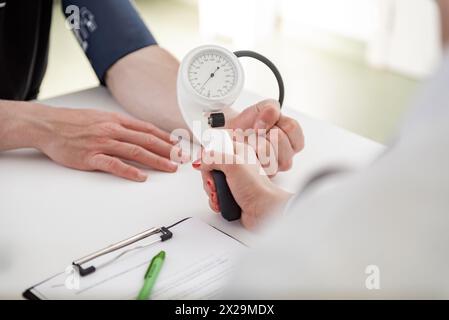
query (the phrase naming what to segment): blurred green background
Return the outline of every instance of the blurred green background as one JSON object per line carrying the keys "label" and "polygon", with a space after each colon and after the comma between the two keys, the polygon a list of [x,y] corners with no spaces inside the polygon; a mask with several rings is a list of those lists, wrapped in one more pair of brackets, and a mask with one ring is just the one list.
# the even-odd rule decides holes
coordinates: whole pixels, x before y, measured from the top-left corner
{"label": "blurred green background", "polygon": [[[371,67],[366,61],[366,43],[343,36],[319,30],[310,31],[307,36],[291,36],[281,30],[282,21],[276,19],[273,32],[262,41],[252,44],[251,48],[268,56],[276,63],[283,75],[286,86],[286,105],[311,116],[330,122],[354,132],[380,142],[386,142],[407,108],[410,100],[418,87],[420,80],[394,72]],[[44,80],[39,99],[43,99],[99,85],[98,81],[87,60],[71,32],[64,25],[64,20],[58,0],[54,10],[48,71]],[[137,0],[136,6],[160,44],[181,59],[185,53],[197,45],[207,42],[200,33],[198,2],[193,0]],[[276,95],[276,88],[270,74],[261,66],[245,62],[247,73],[247,88],[262,95]],[[227,37],[217,37],[214,42],[236,49],[249,49],[237,46]]]}

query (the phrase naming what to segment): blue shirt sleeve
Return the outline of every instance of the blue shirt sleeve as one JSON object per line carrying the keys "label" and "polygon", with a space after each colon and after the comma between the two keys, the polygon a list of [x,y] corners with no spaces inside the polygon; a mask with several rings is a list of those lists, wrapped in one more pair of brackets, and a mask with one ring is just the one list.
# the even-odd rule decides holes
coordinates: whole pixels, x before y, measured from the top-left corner
{"label": "blue shirt sleeve", "polygon": [[157,43],[155,39],[144,23],[136,10],[130,0],[62,0],[62,8],[67,20],[67,25],[71,28],[89,60],[100,82],[104,85],[106,72],[114,63],[124,56],[137,50]]}

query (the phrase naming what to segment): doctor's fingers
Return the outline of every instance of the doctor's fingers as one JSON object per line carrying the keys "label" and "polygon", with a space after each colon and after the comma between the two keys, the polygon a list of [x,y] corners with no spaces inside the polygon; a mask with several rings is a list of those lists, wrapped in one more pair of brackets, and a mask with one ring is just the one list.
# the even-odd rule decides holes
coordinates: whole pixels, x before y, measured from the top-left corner
{"label": "doctor's fingers", "polygon": [[205,151],[203,147],[201,147],[201,148],[197,153],[197,157],[198,159],[192,162],[192,167],[195,169],[200,170],[202,179],[203,188],[209,197],[212,191],[216,192],[215,191],[215,185],[211,172],[203,169],[201,167],[201,159],[202,155]]}
{"label": "doctor's fingers", "polygon": [[297,153],[303,150],[305,142],[303,131],[298,121],[292,118],[282,115],[276,125],[284,133],[285,133],[289,140],[291,145],[294,152]]}
{"label": "doctor's fingers", "polygon": [[109,141],[102,149],[105,154],[136,162],[145,166],[156,169],[161,171],[170,172],[175,172],[178,166],[174,163],[168,159],[160,156],[151,152],[140,146],[128,143],[116,141]]}
{"label": "doctor's fingers", "polygon": [[[267,140],[269,141],[274,150],[275,156],[277,158],[278,170],[281,171],[286,171],[292,168],[292,160],[296,153],[286,133],[282,130],[276,126],[270,131],[270,132],[267,136]],[[273,157],[269,158],[272,159]]]}
{"label": "doctor's fingers", "polygon": [[209,197],[209,205],[212,210],[216,213],[220,213],[220,208],[218,202],[217,195],[216,193],[212,193]]}
{"label": "doctor's fingers", "polygon": [[[217,213],[221,212],[220,211],[218,201],[218,196],[216,192],[216,189],[214,181],[212,175],[210,171],[202,170],[201,169],[201,173],[203,182],[203,188],[207,195],[209,199],[209,205],[212,210]],[[193,163],[194,168],[197,168],[200,163],[200,160],[198,160]]]}
{"label": "doctor's fingers", "polygon": [[226,158],[223,154],[215,152],[203,152],[202,158],[191,164],[195,169],[199,170],[204,173],[203,178],[203,182],[207,184],[208,178],[213,182],[212,176],[210,173],[211,171],[216,170],[221,171],[226,174],[234,174],[234,173],[239,165],[237,165],[236,157],[233,155],[227,155]]}
{"label": "doctor's fingers", "polygon": [[203,182],[203,187],[206,193],[210,196],[211,192],[216,192],[216,189],[214,180],[212,175],[210,171],[202,170],[201,169],[201,174]]}
{"label": "doctor's fingers", "polygon": [[[265,171],[267,175],[271,177],[275,176],[278,170],[278,148],[277,144],[276,147],[268,140],[268,136],[261,135],[254,139],[248,139],[248,144],[254,151],[260,164]],[[243,157],[249,160],[251,156],[250,149],[249,152]]]}

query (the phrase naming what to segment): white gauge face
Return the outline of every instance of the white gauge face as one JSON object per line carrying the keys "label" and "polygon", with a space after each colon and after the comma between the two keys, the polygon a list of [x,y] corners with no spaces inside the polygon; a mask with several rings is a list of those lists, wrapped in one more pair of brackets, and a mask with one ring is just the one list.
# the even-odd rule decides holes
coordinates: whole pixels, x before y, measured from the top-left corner
{"label": "white gauge face", "polygon": [[191,85],[198,94],[204,97],[212,99],[219,99],[224,97],[235,87],[237,80],[236,68],[231,60],[227,56],[222,54],[218,51],[210,50],[201,53],[194,58],[188,69],[188,78]]}

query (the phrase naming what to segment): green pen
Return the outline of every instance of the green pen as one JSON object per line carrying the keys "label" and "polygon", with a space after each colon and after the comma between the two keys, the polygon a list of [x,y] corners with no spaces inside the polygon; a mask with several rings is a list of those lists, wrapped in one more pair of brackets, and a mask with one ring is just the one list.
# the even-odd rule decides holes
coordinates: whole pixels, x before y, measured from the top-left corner
{"label": "green pen", "polygon": [[148,299],[153,288],[164,261],[165,259],[165,251],[160,251],[157,255],[153,257],[147,270],[144,277],[144,283],[138,295],[137,300],[148,300]]}

